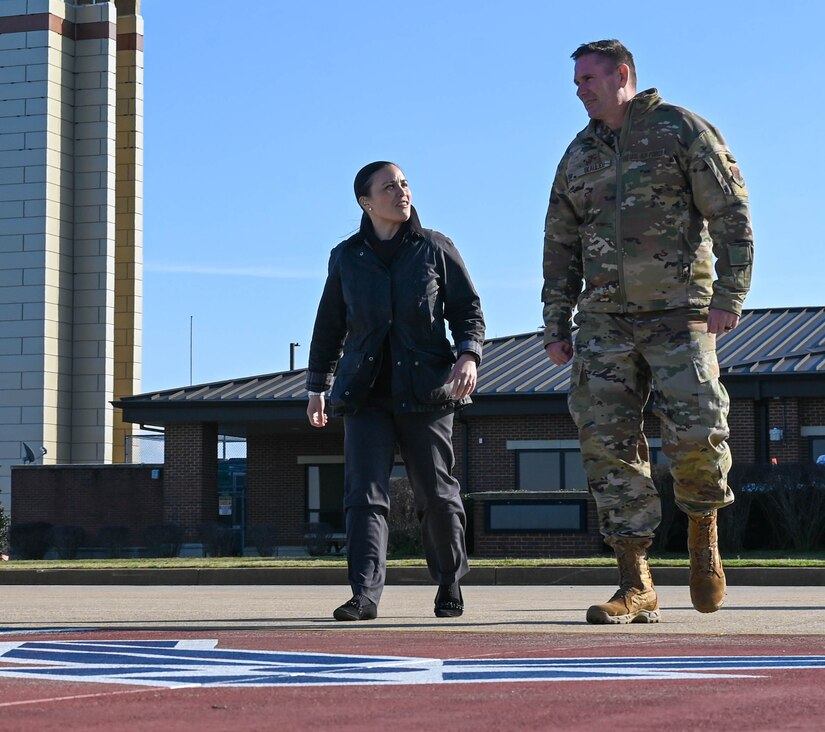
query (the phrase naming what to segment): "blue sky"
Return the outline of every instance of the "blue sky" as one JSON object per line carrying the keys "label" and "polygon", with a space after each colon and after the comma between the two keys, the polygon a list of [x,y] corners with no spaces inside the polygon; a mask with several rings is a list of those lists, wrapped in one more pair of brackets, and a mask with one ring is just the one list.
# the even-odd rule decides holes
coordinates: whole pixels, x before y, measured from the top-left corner
{"label": "blue sky", "polygon": [[541,256],[543,223],[551,177],[566,146],[588,120],[574,92],[570,54],[581,42],[617,36],[635,53],[640,89],[655,86],[669,102],[692,108],[721,129],[740,164],[750,190],[756,241],[756,266],[748,307],[823,305],[822,227],[815,215],[825,201],[821,42],[825,5],[818,0],[762,1],[584,3],[421,0],[414,3],[255,0],[241,4],[215,0],[142,0],[145,29],[144,310],[142,392],[185,385],[190,379],[190,317],[193,323],[192,376],[195,383],[282,371],[289,367],[289,342],[297,342],[296,367],[305,367],[313,321],[330,249],[358,227],[359,212],[351,191],[354,174],[365,162],[390,159],[405,169],[423,225],[448,234],[460,249],[482,298],[490,338],[528,332],[541,325]]}

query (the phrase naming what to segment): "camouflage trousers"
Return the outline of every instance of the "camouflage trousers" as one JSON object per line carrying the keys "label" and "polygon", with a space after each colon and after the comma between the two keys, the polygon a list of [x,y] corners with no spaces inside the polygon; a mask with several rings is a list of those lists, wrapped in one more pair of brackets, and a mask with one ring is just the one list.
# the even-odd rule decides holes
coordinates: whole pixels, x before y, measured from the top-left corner
{"label": "camouflage trousers", "polygon": [[652,479],[648,445],[644,432],[643,410],[653,390],[653,411],[661,420],[662,450],[670,462],[676,505],[686,513],[698,513],[723,507],[735,500],[726,480],[732,461],[727,443],[729,398],[720,380],[714,335],[707,332],[707,310],[681,310],[631,315],[579,313],[568,405],[579,432],[584,466],[597,507],[601,533],[606,537],[619,535],[651,538],[661,519],[661,501]]}

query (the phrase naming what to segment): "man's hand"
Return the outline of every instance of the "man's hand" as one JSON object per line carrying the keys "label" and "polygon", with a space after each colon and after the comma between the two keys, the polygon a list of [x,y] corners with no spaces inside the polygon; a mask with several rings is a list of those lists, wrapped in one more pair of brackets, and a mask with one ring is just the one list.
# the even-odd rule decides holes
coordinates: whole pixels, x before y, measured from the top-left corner
{"label": "man's hand", "polygon": [[722,334],[730,331],[737,327],[740,318],[733,313],[718,309],[710,309],[708,313],[707,324],[708,332],[715,334]]}
{"label": "man's hand", "polygon": [[548,357],[555,365],[562,366],[569,362],[573,354],[572,344],[567,341],[557,341],[546,345],[545,351]]}
{"label": "man's hand", "polygon": [[452,398],[458,400],[468,396],[473,392],[477,384],[477,362],[475,356],[468,351],[460,355],[456,363],[451,371],[446,383],[452,383]]}
{"label": "man's hand", "polygon": [[322,395],[309,396],[309,401],[307,409],[307,416],[312,427],[321,428],[327,424],[328,418],[325,412],[325,397]]}

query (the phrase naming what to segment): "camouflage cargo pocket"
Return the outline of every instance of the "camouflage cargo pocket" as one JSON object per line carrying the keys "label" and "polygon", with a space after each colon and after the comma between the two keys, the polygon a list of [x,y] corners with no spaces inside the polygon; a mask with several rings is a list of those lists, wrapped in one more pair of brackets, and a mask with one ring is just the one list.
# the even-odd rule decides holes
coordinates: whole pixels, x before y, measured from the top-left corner
{"label": "camouflage cargo pocket", "polygon": [[720,380],[720,370],[716,352],[708,350],[699,352],[693,356],[693,363],[698,381],[697,393],[698,401],[698,406],[702,415],[707,415],[710,421],[706,423],[713,425],[725,425],[729,408],[729,397]]}
{"label": "camouflage cargo pocket", "polygon": [[587,374],[582,361],[579,357],[574,357],[571,367],[568,397],[568,409],[576,425],[580,429],[587,424],[593,421],[591,413],[591,397],[587,384]]}
{"label": "camouflage cargo pocket", "polygon": [[720,371],[718,361],[715,351],[703,351],[693,356],[693,362],[699,383],[705,383],[720,377]]}

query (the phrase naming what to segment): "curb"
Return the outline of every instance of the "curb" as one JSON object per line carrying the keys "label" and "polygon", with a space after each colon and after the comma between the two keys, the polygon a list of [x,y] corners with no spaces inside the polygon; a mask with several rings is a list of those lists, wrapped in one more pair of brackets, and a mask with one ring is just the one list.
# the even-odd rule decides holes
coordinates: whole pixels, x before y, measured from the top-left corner
{"label": "curb", "polygon": [[[281,568],[186,569],[82,570],[63,569],[19,570],[0,570],[0,585],[138,585],[142,586],[197,585],[348,585],[346,567],[309,568],[285,567]],[[461,583],[470,586],[568,585],[614,585],[618,579],[616,569],[611,567],[475,567]],[[726,569],[727,583],[732,586],[825,586],[825,567],[734,567]],[[386,585],[433,585],[427,567],[388,567]],[[653,567],[652,571],[656,585],[688,585],[689,571],[688,567]]]}

